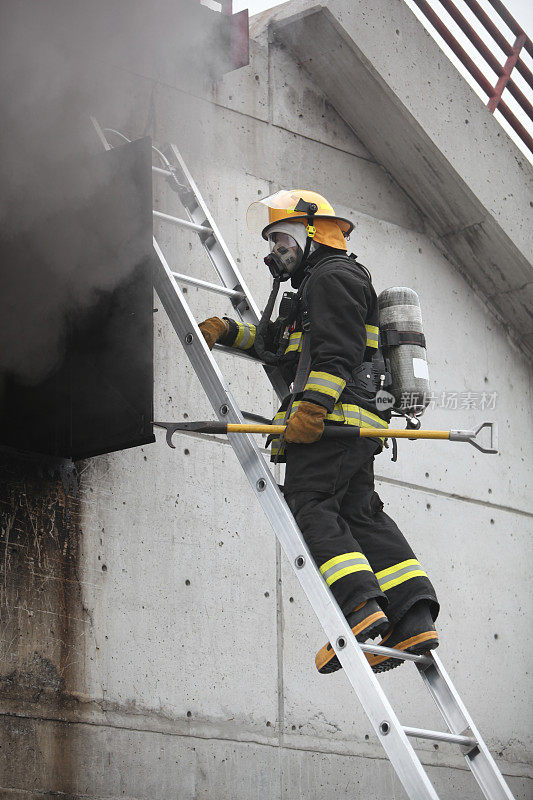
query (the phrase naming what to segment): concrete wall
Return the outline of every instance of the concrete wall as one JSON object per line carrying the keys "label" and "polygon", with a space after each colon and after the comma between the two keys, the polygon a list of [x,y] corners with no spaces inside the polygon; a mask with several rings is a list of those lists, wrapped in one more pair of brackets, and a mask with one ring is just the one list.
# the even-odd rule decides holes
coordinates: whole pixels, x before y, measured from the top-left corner
{"label": "concrete wall", "polygon": [[[342,673],[327,677],[314,671],[314,654],[324,636],[256,503],[229,445],[184,436],[171,451],[160,434],[156,444],[79,463],[77,478],[52,476],[6,458],[2,516],[3,603],[0,792],[2,797],[134,798],[138,800],[281,800],[309,800],[327,795],[373,799],[406,797]],[[425,427],[468,427],[485,418],[500,422],[500,455],[485,457],[463,444],[401,442],[399,463],[393,465],[385,452],[377,462],[378,490],[434,580],[441,599],[441,655],[517,798],[526,800],[532,793],[530,641],[531,425],[531,366],[461,275],[430,241],[424,215],[371,153],[371,142],[361,142],[282,45],[268,41],[268,31],[261,27],[251,45],[251,65],[206,87],[183,86],[174,72],[110,70],[109,100],[96,110],[103,121],[133,137],[149,132],[157,143],[178,142],[260,306],[266,300],[270,280],[262,263],[263,245],[248,233],[243,220],[248,202],[282,186],[311,187],[328,196],[338,213],[356,221],[350,246],[371,269],[377,289],[400,284],[411,286],[421,295],[434,392],[497,392],[495,409],[428,409]],[[155,303],[156,419],[211,418],[209,406],[156,297]],[[380,678],[405,725],[439,727],[443,724],[409,664]],[[417,748],[443,798],[481,796],[456,749],[417,741]],[[273,394],[260,369],[239,359],[217,356],[242,409],[271,413]],[[155,234],[175,269],[212,280],[205,254],[195,239],[176,229],[158,226]],[[231,312],[224,301],[188,288],[187,296],[197,318]],[[155,206],[177,213],[175,197],[164,183],[155,183]]]}

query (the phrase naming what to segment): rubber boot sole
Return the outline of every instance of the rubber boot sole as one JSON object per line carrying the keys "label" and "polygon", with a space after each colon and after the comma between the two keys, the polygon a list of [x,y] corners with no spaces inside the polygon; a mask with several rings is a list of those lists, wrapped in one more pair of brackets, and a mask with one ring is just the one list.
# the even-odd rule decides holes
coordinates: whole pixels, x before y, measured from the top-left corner
{"label": "rubber boot sole", "polygon": [[[383,611],[378,611],[368,616],[352,628],[352,632],[359,641],[364,641],[368,638],[379,635],[380,629],[383,625],[388,624],[387,618]],[[315,658],[316,669],[322,674],[329,674],[343,668],[329,641],[317,654]]]}
{"label": "rubber boot sole", "polygon": [[[380,646],[385,646],[400,650],[411,654],[422,655],[429,651],[438,647],[439,642],[437,632],[433,630],[420,633],[412,637],[398,643],[392,644],[388,644],[387,640],[392,633],[392,629],[379,643]],[[402,665],[405,661],[388,656],[366,653],[366,657],[372,669],[376,673],[380,673],[388,671]]]}

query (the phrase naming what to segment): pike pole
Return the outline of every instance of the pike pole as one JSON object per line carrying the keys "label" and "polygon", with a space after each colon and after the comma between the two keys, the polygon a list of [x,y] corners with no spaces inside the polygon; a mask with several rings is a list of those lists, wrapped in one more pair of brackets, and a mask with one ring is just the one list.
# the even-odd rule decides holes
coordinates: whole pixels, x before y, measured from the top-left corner
{"label": "pike pole", "polygon": [[[326,425],[322,437],[327,438],[333,437],[392,438],[459,441],[469,443],[483,453],[498,454],[497,443],[497,427],[495,422],[483,422],[474,430],[422,430],[361,427],[352,425]],[[214,434],[252,433],[272,435],[283,435],[286,429],[287,425],[225,423],[212,421],[183,422],[153,422],[155,426],[165,429],[167,444],[173,448],[172,439],[173,435],[180,432],[187,433]],[[482,445],[477,439],[478,434],[484,429],[489,429],[490,440],[488,446]]]}

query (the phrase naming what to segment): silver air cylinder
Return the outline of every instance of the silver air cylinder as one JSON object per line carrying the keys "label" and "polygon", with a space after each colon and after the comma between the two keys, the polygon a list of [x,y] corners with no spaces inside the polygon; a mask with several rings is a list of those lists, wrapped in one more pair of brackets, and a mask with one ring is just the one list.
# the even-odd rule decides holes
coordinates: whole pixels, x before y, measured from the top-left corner
{"label": "silver air cylinder", "polygon": [[[423,331],[420,303],[416,292],[407,287],[392,287],[381,292],[378,298],[379,316],[379,326],[384,356],[390,360],[392,384],[388,389],[395,398],[394,409],[410,414],[421,414],[429,402],[429,375],[425,347],[411,340],[419,341]],[[410,337],[409,332],[414,332],[414,336]]]}

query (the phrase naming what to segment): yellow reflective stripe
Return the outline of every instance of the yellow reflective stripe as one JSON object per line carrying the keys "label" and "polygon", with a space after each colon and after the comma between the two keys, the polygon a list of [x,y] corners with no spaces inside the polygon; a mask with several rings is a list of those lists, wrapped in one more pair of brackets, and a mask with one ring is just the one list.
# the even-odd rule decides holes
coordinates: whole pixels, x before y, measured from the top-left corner
{"label": "yellow reflective stripe", "polygon": [[[271,440],[270,446],[271,450],[271,455],[283,455],[285,451],[285,442],[281,443],[281,437],[278,435]],[[282,423],[285,416],[285,410],[278,410],[275,415],[272,424],[278,424]],[[291,409],[291,414],[292,416],[293,409]]]}
{"label": "yellow reflective stripe", "polygon": [[245,328],[243,324],[241,323],[237,323],[238,329],[237,335],[233,343],[234,348],[235,347],[239,347],[243,339],[245,332]]}
{"label": "yellow reflective stripe", "polygon": [[[345,404],[340,402],[336,403],[332,412],[326,414],[325,420],[340,423],[366,428],[371,427],[379,427],[385,430],[389,427],[387,422],[371,412],[364,409],[358,405],[350,404]],[[282,422],[285,416],[285,410],[276,413],[272,424],[278,424]],[[292,404],[288,420],[295,414],[302,400],[296,400]],[[375,437],[384,442],[384,436]],[[390,569],[396,569],[396,566]]]}
{"label": "yellow reflective stripe", "polygon": [[414,566],[421,567],[420,562],[416,559],[409,559],[392,566],[377,573],[376,574],[377,579],[379,579],[391,575],[404,568],[408,566]]}
{"label": "yellow reflective stripe", "polygon": [[[363,428],[374,427],[388,429],[388,423],[378,416],[355,404],[350,404],[338,403],[335,407],[331,415],[327,414],[325,418],[334,421],[343,421],[344,424],[357,426]],[[375,437],[380,439],[383,444],[385,437]],[[340,413],[342,413],[342,420],[339,419]]]}
{"label": "yellow reflective stripe", "polygon": [[330,373],[319,371],[311,371],[306,385],[303,391],[315,391],[333,397],[336,401],[344,389],[346,384],[345,380]]}
{"label": "yellow reflective stripe", "polygon": [[366,345],[368,347],[377,348],[379,343],[379,328],[376,326],[366,324],[366,330],[367,334]]}
{"label": "yellow reflective stripe", "polygon": [[329,586],[330,585],[345,576],[360,571],[372,571],[369,562],[363,553],[355,551],[336,556],[330,559],[319,567],[320,571]]}
{"label": "yellow reflective stripe", "polygon": [[353,552],[345,553],[334,557],[329,560],[320,566],[319,569],[322,574],[328,570],[332,567],[344,561],[356,558],[366,559],[363,553],[356,551]]}
{"label": "yellow reflective stripe", "polygon": [[333,421],[340,422],[344,422],[345,418],[341,402],[337,402],[334,407],[333,411],[327,414],[325,418]]}
{"label": "yellow reflective stripe", "polygon": [[354,404],[346,404],[342,403],[342,409],[344,413],[346,423],[349,424],[359,425],[361,427],[377,427],[386,428],[388,427],[388,423],[380,417],[372,412]]}
{"label": "yellow reflective stripe", "polygon": [[425,571],[421,569],[418,570],[414,570],[403,575],[395,579],[393,579],[385,583],[380,583],[380,589],[383,591],[390,589],[412,578],[419,576],[428,577]]}
{"label": "yellow reflective stripe", "polygon": [[256,326],[245,324],[238,322],[237,324],[238,328],[238,332],[232,346],[241,349],[248,349],[252,347],[255,340]]}
{"label": "yellow reflective stripe", "polygon": [[300,352],[302,345],[302,332],[291,332],[289,339],[289,344],[285,350],[285,354],[293,351]]}
{"label": "yellow reflective stripe", "polygon": [[307,383],[303,391],[313,391],[330,396],[336,399],[340,393],[338,390],[332,388],[319,385],[315,383]]}
{"label": "yellow reflective stripe", "polygon": [[284,450],[284,444],[281,448],[280,445],[280,439],[278,438],[271,441],[271,452],[272,454],[276,454],[281,451],[282,453]]}
{"label": "yellow reflective stripe", "polygon": [[381,590],[385,591],[394,587],[410,579],[418,576],[427,577],[426,572],[422,569],[421,565],[417,559],[408,559],[381,571],[376,574]]}
{"label": "yellow reflective stripe", "polygon": [[[388,423],[378,416],[357,405],[337,402],[334,407],[333,411],[326,414],[325,419],[346,424],[362,427],[379,427],[384,429],[388,429]],[[290,417],[296,412],[301,400],[297,400],[292,403]],[[275,417],[275,421],[283,418],[285,412],[278,412]]]}
{"label": "yellow reflective stripe", "polygon": [[372,569],[369,564],[358,564],[349,566],[336,572],[325,580],[328,586],[335,582],[346,575],[359,571],[368,571],[372,572]]}

